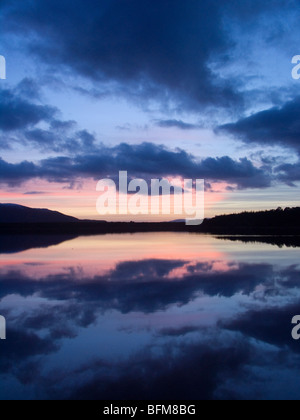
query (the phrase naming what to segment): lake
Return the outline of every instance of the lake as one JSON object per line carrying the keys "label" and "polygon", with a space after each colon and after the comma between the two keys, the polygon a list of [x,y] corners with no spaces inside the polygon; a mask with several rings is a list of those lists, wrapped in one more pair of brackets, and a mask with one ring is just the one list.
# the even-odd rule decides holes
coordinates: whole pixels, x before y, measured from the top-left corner
{"label": "lake", "polygon": [[300,399],[300,342],[292,339],[292,318],[300,313],[300,275],[299,248],[256,242],[252,242],[185,233],[128,234],[87,237],[2,238],[0,261],[0,314],[7,318],[7,340],[0,341],[0,399],[112,399],[116,400],[163,399],[193,400],[210,399]]}

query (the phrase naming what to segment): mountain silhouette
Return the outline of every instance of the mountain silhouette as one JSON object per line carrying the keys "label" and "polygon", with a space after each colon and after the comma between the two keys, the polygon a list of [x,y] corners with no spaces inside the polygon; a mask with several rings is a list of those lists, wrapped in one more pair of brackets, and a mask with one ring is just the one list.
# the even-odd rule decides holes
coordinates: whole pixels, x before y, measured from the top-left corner
{"label": "mountain silhouette", "polygon": [[0,223],[64,223],[79,222],[76,218],[64,215],[64,214],[46,209],[34,209],[14,204],[0,204]]}
{"label": "mountain silhouette", "polygon": [[243,213],[218,216],[211,219],[206,219],[200,229],[204,232],[215,234],[256,235],[300,235],[300,207],[289,208],[255,212],[243,212]]}
{"label": "mountain silhouette", "polygon": [[41,235],[93,235],[119,233],[156,232],[181,232],[204,233],[216,235],[245,235],[249,236],[258,235],[300,236],[300,208],[290,208],[256,212],[246,212],[221,216],[217,216],[211,219],[205,219],[202,225],[196,226],[188,226],[179,220],[174,222],[113,222],[86,220],[81,220],[56,212],[44,209],[34,209],[12,204],[0,204],[0,235],[32,235],[36,234]]}

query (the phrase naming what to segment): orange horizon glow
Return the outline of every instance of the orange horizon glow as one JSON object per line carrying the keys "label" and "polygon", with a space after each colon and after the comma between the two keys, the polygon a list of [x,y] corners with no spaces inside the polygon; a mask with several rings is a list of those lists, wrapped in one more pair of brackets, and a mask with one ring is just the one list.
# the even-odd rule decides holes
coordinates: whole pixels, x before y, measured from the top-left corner
{"label": "orange horizon glow", "polygon": [[[97,213],[96,205],[99,194],[96,190],[98,180],[90,179],[79,180],[73,185],[57,183],[52,183],[42,180],[34,181],[30,181],[17,187],[0,188],[1,199],[1,203],[10,203],[38,209],[43,208],[58,212],[81,219],[98,220],[105,220],[109,222],[165,222],[180,219],[186,219],[186,215],[176,215],[172,214],[155,216],[150,214],[135,216],[131,215],[101,216]],[[255,211],[276,209],[279,205],[282,207],[298,207],[299,203],[296,196],[292,202],[285,189],[280,192],[280,201],[276,192],[277,201],[274,202],[274,194],[271,190],[270,195],[265,192],[255,190],[245,191],[234,191],[228,190],[228,183],[211,183],[211,190],[205,192],[205,218],[212,218],[218,215],[225,214],[239,213],[245,211]]]}
{"label": "orange horizon glow", "polygon": [[[176,219],[184,219],[188,217],[184,214],[180,215],[173,213],[169,215],[139,215],[135,216],[131,215],[115,215],[101,216],[97,213],[96,206],[97,200],[100,194],[96,189],[97,181],[89,179],[80,181],[74,186],[64,185],[57,183],[50,183],[42,180],[37,182],[31,181],[17,188],[11,188],[11,191],[0,189],[1,199],[1,203],[11,203],[33,208],[46,208],[53,211],[57,211],[80,219],[102,220],[113,221],[136,221],[145,222],[170,221]],[[215,216],[217,212],[216,208],[218,204],[228,199],[229,194],[226,190],[227,184],[221,183],[213,185],[213,191],[209,191],[205,192],[205,217],[211,217]]]}

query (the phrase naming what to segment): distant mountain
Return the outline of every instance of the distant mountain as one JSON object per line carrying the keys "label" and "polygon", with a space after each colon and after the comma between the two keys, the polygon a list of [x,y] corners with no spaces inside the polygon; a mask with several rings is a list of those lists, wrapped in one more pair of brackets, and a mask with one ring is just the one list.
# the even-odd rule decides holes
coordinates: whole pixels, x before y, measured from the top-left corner
{"label": "distant mountain", "polygon": [[67,216],[61,213],[44,209],[34,209],[18,205],[12,204],[0,204],[0,223],[72,223],[80,221],[73,217]]}

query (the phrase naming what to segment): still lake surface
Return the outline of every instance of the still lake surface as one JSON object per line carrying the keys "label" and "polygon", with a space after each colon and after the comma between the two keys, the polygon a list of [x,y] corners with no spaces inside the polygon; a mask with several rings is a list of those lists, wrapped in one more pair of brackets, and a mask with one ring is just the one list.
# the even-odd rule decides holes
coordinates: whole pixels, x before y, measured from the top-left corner
{"label": "still lake surface", "polygon": [[18,238],[18,248],[11,244],[11,239],[2,238],[0,258],[0,314],[5,316],[7,321],[7,341],[0,341],[0,399],[243,399],[300,399],[300,342],[292,339],[292,318],[300,313],[300,272],[299,249],[262,243],[246,243],[202,235],[183,233],[158,233],[154,234],[114,235],[74,238],[58,238],[47,245],[46,237],[42,248],[29,248],[39,244],[41,238]]}

